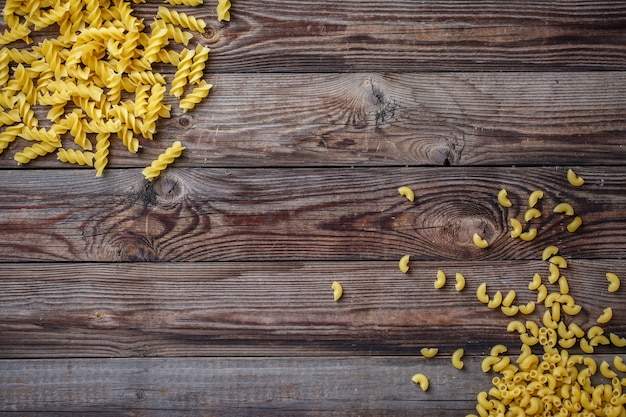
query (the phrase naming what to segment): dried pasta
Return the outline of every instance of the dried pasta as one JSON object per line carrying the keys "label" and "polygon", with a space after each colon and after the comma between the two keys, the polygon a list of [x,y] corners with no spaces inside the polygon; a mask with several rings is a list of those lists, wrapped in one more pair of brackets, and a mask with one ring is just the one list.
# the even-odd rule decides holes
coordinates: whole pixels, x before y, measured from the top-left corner
{"label": "dried pasta", "polygon": [[411,379],[413,380],[411,381],[419,385],[423,391],[427,391],[429,387],[429,381],[427,377],[423,374],[419,373],[418,374],[414,374]]}
{"label": "dried pasta", "polygon": [[620,285],[620,281],[619,277],[615,274],[610,272],[606,272],[606,277],[609,283],[608,287],[608,291],[611,292],[615,292],[619,289]]}
{"label": "dried pasta", "polygon": [[409,268],[410,255],[405,255],[403,256],[402,256],[399,262],[399,268],[401,272],[406,273],[408,272]]}
{"label": "dried pasta", "polygon": [[172,145],[165,150],[162,154],[160,154],[156,160],[152,161],[151,165],[143,169],[142,173],[147,180],[151,181],[158,177],[164,169],[166,169],[168,165],[172,164],[176,158],[180,157],[185,147],[183,147],[180,141],[175,141]]}
{"label": "dried pasta", "polygon": [[464,354],[464,350],[463,348],[459,348],[453,352],[451,359],[453,366],[457,369],[462,369],[464,365],[462,358]]}
{"label": "dried pasta", "polygon": [[512,203],[508,197],[508,195],[506,189],[501,189],[498,193],[497,199],[501,206],[506,207],[508,207],[507,208],[512,206]]}
{"label": "dried pasta", "polygon": [[476,246],[479,248],[487,248],[489,244],[488,243],[486,240],[476,233],[474,233],[472,239],[473,242],[475,246]]}
{"label": "dried pasta", "polygon": [[529,196],[529,207],[531,208],[535,207],[535,206],[539,200],[543,198],[544,195],[543,191],[537,190],[532,192]]}
{"label": "dried pasta", "polygon": [[455,289],[460,292],[461,291],[463,290],[466,284],[465,276],[460,273],[456,273],[455,276]]}
{"label": "dried pasta", "polygon": [[218,3],[216,11],[217,11],[217,17],[218,21],[230,21],[230,12],[229,10],[231,6],[231,2],[228,0],[218,0]]}
{"label": "dried pasta", "polygon": [[438,351],[438,348],[422,348],[420,351],[421,355],[426,358],[432,358],[437,355]]}
{"label": "dried pasta", "polygon": [[[125,0],[116,0],[110,4],[98,3],[92,0],[63,1],[59,0],[38,0],[27,2],[9,0],[3,10],[3,17],[8,28],[0,37],[0,44],[7,45],[19,39],[31,44],[30,35],[45,28],[58,30],[58,36],[41,40],[29,49],[18,49],[8,46],[0,48],[0,128],[0,152],[22,139],[35,142],[14,155],[19,165],[55,152],[60,161],[94,166],[97,177],[102,175],[107,164],[112,140],[120,139],[131,153],[141,149],[140,139],[154,139],[159,118],[171,117],[171,107],[162,99],[167,90],[165,77],[153,71],[156,64],[171,64],[180,70],[170,90],[171,95],[180,98],[179,105],[184,112],[191,110],[207,96],[211,85],[203,80],[209,49],[198,44],[183,54],[175,51],[174,44],[188,45],[193,39],[192,31],[204,32],[207,23],[190,15],[160,6],[154,22],[148,28],[133,13],[132,3]],[[168,0],[171,5],[198,6],[202,0]],[[33,110],[41,106],[48,120],[40,121]],[[67,139],[73,140],[80,149],[65,146]]]}
{"label": "dried pasta", "polygon": [[568,169],[567,174],[567,179],[570,184],[577,187],[581,186],[585,183],[583,178],[578,176],[572,169]]}
{"label": "dried pasta", "polygon": [[341,284],[337,281],[334,281],[331,286],[331,288],[333,291],[333,295],[334,301],[337,301],[342,297],[343,293],[343,288]]}
{"label": "dried pasta", "polygon": [[398,188],[398,192],[403,196],[407,198],[409,201],[413,202],[415,197],[414,192],[410,187],[406,186],[402,186]]}
{"label": "dried pasta", "polygon": [[439,289],[443,287],[445,285],[446,281],[446,276],[444,272],[445,271],[439,270],[437,272],[436,279],[434,283],[434,287],[437,289]]}

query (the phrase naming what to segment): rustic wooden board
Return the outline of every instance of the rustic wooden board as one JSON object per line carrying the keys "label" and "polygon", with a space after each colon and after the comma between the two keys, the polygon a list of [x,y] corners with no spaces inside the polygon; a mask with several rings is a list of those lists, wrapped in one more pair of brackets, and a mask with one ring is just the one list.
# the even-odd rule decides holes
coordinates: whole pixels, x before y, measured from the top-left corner
{"label": "rustic wooden board", "polygon": [[[9,415],[21,415],[16,412],[47,416],[58,415],[95,415],[152,416],[188,415],[323,416],[444,416],[466,414],[474,409],[477,394],[482,387],[489,389],[491,376],[486,374],[468,378],[469,373],[480,369],[479,359],[466,359],[466,370],[455,370],[447,358],[427,360],[415,357],[330,357],[302,358],[251,358],[101,359],[39,361],[35,360],[0,361],[0,411]],[[410,381],[415,372],[426,372],[431,378],[431,388],[426,393]],[[459,393],[450,399],[450,392]]]}
{"label": "rustic wooden board", "polygon": [[[138,154],[129,153],[119,141],[115,141],[109,159],[111,167],[145,167],[175,139],[180,139],[187,148],[175,165],[191,167],[234,167],[301,166],[478,165],[499,166],[522,165],[625,165],[626,153],[623,138],[626,131],[626,76],[623,72],[527,73],[491,73],[402,74],[394,73],[310,74],[219,74],[206,76],[214,85],[211,95],[190,113],[184,115],[173,98],[168,101],[174,106],[172,118],[161,121],[156,141],[142,140],[142,148]],[[15,168],[14,154],[31,143],[19,139],[0,155],[0,168]],[[69,168],[53,154],[37,159],[24,167]],[[71,137],[66,137],[64,146],[76,148]],[[46,109],[40,109],[41,124],[45,124]]]}
{"label": "rustic wooden board", "polygon": [[[548,264],[539,259],[534,261],[478,262],[472,261],[412,262],[408,275],[400,273],[396,262],[183,263],[79,264],[4,264],[1,282],[0,306],[0,358],[81,357],[274,356],[416,355],[422,347],[437,346],[447,356],[460,346],[470,354],[487,354],[494,344],[507,343],[513,352],[520,350],[517,334],[506,333],[506,326],[513,319],[480,303],[475,296],[477,285],[486,281],[489,294],[517,290],[516,305],[536,300],[536,293],[527,289],[534,273],[540,273],[552,293],[559,286],[548,284]],[[562,271],[568,280],[571,294],[584,310],[572,319],[584,329],[592,327],[605,307],[613,307],[613,320],[604,326],[606,331],[626,335],[626,307],[623,288],[616,293],[607,293],[606,271],[626,277],[626,263],[623,259],[590,261],[570,259],[569,269]],[[338,303],[332,299],[331,282],[342,282],[345,294]],[[440,268],[448,275],[449,282],[440,290],[434,288],[435,277]],[[466,277],[466,290],[455,291],[454,282],[457,271]],[[517,319],[540,321],[545,307],[539,306],[531,316],[518,315]],[[598,352],[612,352],[615,348],[599,347]]]}
{"label": "rustic wooden board", "polygon": [[[398,260],[405,252],[423,260],[464,259],[533,259],[549,244],[560,244],[567,255],[583,258],[621,258],[626,248],[626,171],[621,167],[575,167],[587,182],[583,187],[573,187],[566,181],[566,168],[455,168],[439,169],[417,168],[309,169],[171,169],[158,181],[148,183],[137,169],[111,171],[105,182],[82,170],[1,170],[0,207],[5,213],[0,219],[0,261],[118,261],[141,260],[179,261],[238,260]],[[530,242],[510,239],[510,217],[521,219],[528,207],[527,196],[535,189],[545,190],[545,196],[539,205],[543,215],[528,225],[539,229],[538,237]],[[551,211],[561,201],[569,201],[584,220],[584,226],[575,233],[569,233],[565,228],[572,218]],[[508,190],[514,206],[505,210],[497,202],[496,194],[503,187]],[[488,250],[480,250],[471,242],[474,232],[484,236],[492,243]],[[411,203],[398,193],[397,188],[406,184],[416,191],[416,203]]]}

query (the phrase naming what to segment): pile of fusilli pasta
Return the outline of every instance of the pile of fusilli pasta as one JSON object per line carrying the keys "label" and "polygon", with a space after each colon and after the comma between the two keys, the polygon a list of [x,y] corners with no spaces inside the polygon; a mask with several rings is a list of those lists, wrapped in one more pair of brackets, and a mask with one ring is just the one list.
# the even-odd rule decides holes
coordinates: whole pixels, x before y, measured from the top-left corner
{"label": "pile of fusilli pasta", "polygon": [[[0,153],[19,138],[29,143],[14,156],[19,165],[55,152],[61,161],[94,166],[97,177],[101,175],[108,162],[109,149],[112,139],[119,138],[130,152],[136,153],[140,147],[140,139],[154,139],[159,118],[170,117],[171,106],[163,102],[168,88],[165,77],[153,69],[155,64],[171,64],[176,70],[168,94],[179,99],[179,106],[184,111],[191,110],[207,96],[212,86],[202,79],[210,48],[200,45],[190,48],[188,43],[193,37],[191,31],[204,32],[207,23],[185,13],[161,6],[152,24],[145,28],[142,19],[135,18],[130,2],[123,0],[6,0],[2,16],[9,27],[0,36],[0,126]],[[22,46],[32,44],[31,33],[45,29],[48,34],[52,28],[58,28],[58,36],[48,38],[29,48]],[[219,1],[219,18],[228,21],[230,2]],[[169,4],[198,5],[203,0],[168,0]],[[47,114],[41,125],[34,109],[44,109]],[[176,52],[171,44],[183,44],[182,51]],[[20,48],[5,46],[17,41]]]}

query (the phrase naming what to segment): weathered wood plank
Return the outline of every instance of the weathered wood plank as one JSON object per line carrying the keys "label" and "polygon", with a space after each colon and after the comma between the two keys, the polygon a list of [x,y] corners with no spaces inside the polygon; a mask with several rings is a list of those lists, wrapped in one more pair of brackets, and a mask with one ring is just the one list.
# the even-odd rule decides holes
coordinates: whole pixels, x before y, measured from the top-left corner
{"label": "weathered wood plank", "polygon": [[[506,326],[513,319],[480,303],[474,294],[480,283],[487,282],[488,293],[517,291],[516,305],[536,300],[536,292],[528,290],[528,284],[535,273],[541,274],[550,291],[558,291],[558,285],[548,284],[548,264],[540,259],[534,261],[464,262],[411,262],[409,273],[405,275],[398,270],[397,262],[222,263],[42,264],[2,264],[0,303],[0,358],[81,357],[274,356],[417,355],[421,347],[436,346],[447,356],[459,347],[465,348],[469,355],[486,354],[495,343],[506,343],[512,352],[519,351],[520,342],[516,334],[506,333]],[[571,294],[584,310],[572,319],[584,329],[594,325],[605,307],[613,307],[613,320],[604,326],[606,331],[626,335],[626,306],[623,302],[625,287],[614,293],[608,293],[605,272],[613,272],[624,278],[626,274],[625,260],[582,261],[568,257],[571,265],[563,273],[568,279]],[[439,291],[433,286],[438,268],[447,273],[449,282]],[[344,294],[339,302],[333,301],[331,283],[336,280],[343,284]],[[458,271],[466,277],[466,288],[460,293],[454,289],[454,276]],[[517,319],[540,321],[545,308],[540,304],[531,316],[518,315]],[[610,352],[616,348],[598,347],[599,352]]]}
{"label": "weathered wood plank", "polygon": [[[181,261],[234,260],[396,260],[406,252],[421,260],[468,259],[534,259],[547,244],[558,244],[570,255],[580,258],[622,258],[626,247],[626,173],[623,168],[581,167],[575,170],[587,180],[583,187],[573,187],[566,181],[566,168],[458,168],[436,169],[422,168],[304,169],[171,169],[153,183],[146,182],[138,170],[112,170],[104,181],[79,170],[0,170],[0,231],[0,261],[118,261],[141,260]],[[538,237],[529,243],[510,238],[509,218],[522,219],[528,207],[527,196],[536,188],[546,192],[539,205],[543,217],[530,221],[530,227],[539,228]],[[563,201],[570,202],[584,221],[583,227],[574,234],[566,230],[570,217],[552,212],[553,206]],[[514,206],[505,210],[497,202],[496,194],[503,187],[508,190]],[[416,191],[416,203],[411,203],[398,194],[397,187],[407,184]],[[491,244],[487,250],[478,249],[472,242],[474,232],[484,236]]]}
{"label": "weathered wood plank", "polygon": [[[174,140],[181,140],[187,148],[176,165],[194,167],[322,166],[453,165],[624,165],[626,158],[626,74],[622,72],[581,72],[583,73],[374,74],[218,74],[207,77],[215,86],[210,96],[192,112],[184,115],[173,98],[173,118],[162,121],[155,141],[141,141],[143,147],[138,154],[131,154],[116,139],[109,158],[111,167],[145,167]],[[31,143],[20,139],[0,155],[0,167],[16,167],[13,155]],[[37,159],[24,167],[68,168],[53,154]],[[67,147],[76,147],[68,136],[64,142]],[[41,109],[42,124],[47,109]]]}
{"label": "weathered wood plank", "polygon": [[[373,416],[445,416],[468,413],[474,409],[477,394],[481,386],[489,388],[490,375],[480,375],[479,359],[467,359],[467,370],[455,370],[447,359],[429,360],[412,357],[381,357],[303,358],[248,358],[226,359],[221,358],[56,360],[52,361],[0,361],[0,395],[3,399],[0,409],[4,415],[33,412],[39,415],[103,415],[140,416],[203,415],[256,416],[343,416],[350,415]],[[419,370],[431,375],[431,388],[425,394],[411,381],[411,376]]]}

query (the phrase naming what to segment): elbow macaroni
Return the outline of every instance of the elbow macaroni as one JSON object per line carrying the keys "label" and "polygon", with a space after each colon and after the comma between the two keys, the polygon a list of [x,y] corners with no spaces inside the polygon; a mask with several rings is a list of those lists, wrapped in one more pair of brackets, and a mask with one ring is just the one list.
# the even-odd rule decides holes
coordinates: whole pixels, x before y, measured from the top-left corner
{"label": "elbow macaroni", "polygon": [[620,285],[620,281],[619,277],[615,274],[610,272],[606,272],[606,277],[609,283],[608,290],[610,292],[615,292],[619,289]]}
{"label": "elbow macaroni", "polygon": [[429,387],[429,380],[424,374],[418,373],[419,374],[414,374],[412,377],[412,382],[413,382],[419,385],[423,391],[427,391]]}
{"label": "elbow macaroni", "polygon": [[410,255],[406,255],[402,256],[399,262],[399,268],[401,272],[406,273],[407,273],[409,269],[409,265]]}
{"label": "elbow macaroni", "polygon": [[434,283],[434,287],[437,289],[439,289],[443,287],[445,285],[446,281],[446,276],[444,272],[445,271],[439,270],[437,272],[436,279]]}
{"label": "elbow macaroni", "polygon": [[337,301],[342,297],[343,291],[342,285],[337,281],[334,281],[331,286],[331,288],[333,291],[333,295],[334,301]]}
{"label": "elbow macaroni", "polygon": [[568,169],[567,174],[567,179],[570,184],[577,187],[582,186],[584,183],[584,179],[581,177],[577,176],[577,175],[572,169]]}
{"label": "elbow macaroni", "polygon": [[501,189],[498,193],[498,194],[497,198],[500,205],[507,208],[512,206],[512,204],[508,196],[506,189]]}
{"label": "elbow macaroni", "polygon": [[478,247],[483,249],[488,247],[488,243],[486,240],[476,233],[474,233],[472,238],[474,245]]}
{"label": "elbow macaroni", "polygon": [[410,187],[406,186],[402,186],[398,188],[399,195],[400,194],[408,199],[409,201],[414,202],[414,198],[415,198],[414,192]]}
{"label": "elbow macaroni", "polygon": [[451,359],[453,366],[457,369],[462,369],[464,365],[462,358],[464,353],[464,349],[463,348],[459,348],[453,352]]}

